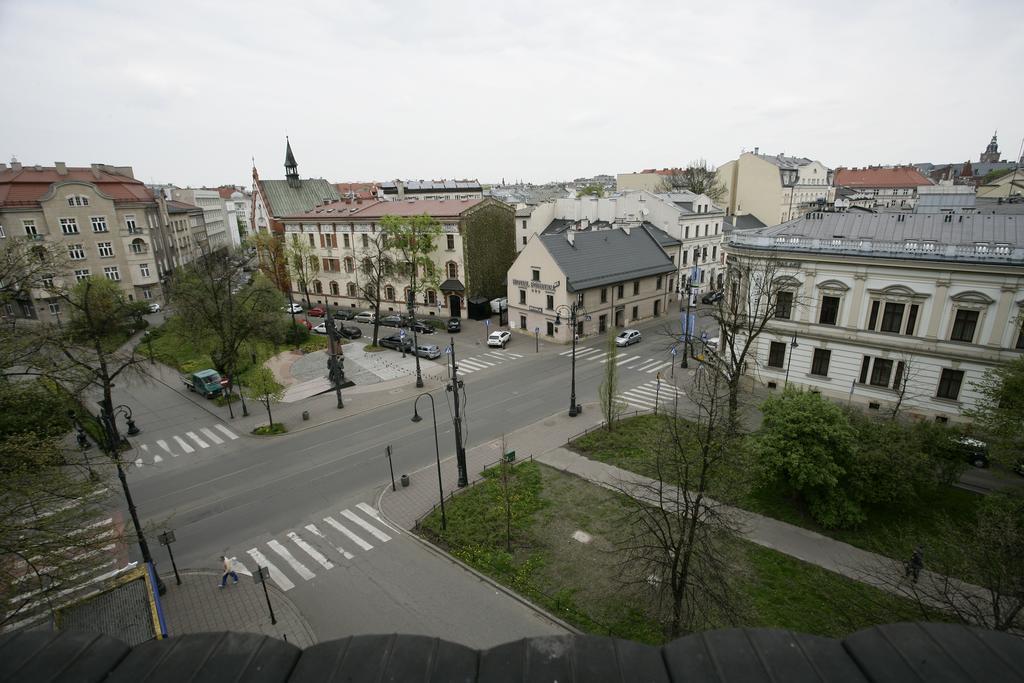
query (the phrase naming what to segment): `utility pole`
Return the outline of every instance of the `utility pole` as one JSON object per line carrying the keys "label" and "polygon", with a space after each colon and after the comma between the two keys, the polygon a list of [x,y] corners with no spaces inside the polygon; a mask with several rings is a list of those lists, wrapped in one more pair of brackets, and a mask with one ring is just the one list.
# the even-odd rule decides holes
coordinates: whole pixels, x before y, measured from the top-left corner
{"label": "utility pole", "polygon": [[328,364],[329,378],[335,389],[338,409],[344,408],[341,387],[344,382],[344,362],[343,357],[339,352],[341,348],[338,332],[335,325],[333,316],[328,307],[325,313],[325,324],[328,334],[329,349]]}
{"label": "utility pole", "polygon": [[455,434],[457,467],[458,473],[458,486],[462,488],[468,485],[468,478],[466,457],[464,445],[462,441],[462,420],[460,412],[459,391],[464,384],[458,379],[454,340],[450,338],[452,381],[446,388],[453,393],[454,413],[453,423]]}
{"label": "utility pole", "polygon": [[680,368],[688,368],[688,359],[690,348],[690,336],[692,332],[690,328],[692,295],[692,274],[688,273],[685,290],[686,300],[686,316],[684,324],[684,341],[683,356]]}

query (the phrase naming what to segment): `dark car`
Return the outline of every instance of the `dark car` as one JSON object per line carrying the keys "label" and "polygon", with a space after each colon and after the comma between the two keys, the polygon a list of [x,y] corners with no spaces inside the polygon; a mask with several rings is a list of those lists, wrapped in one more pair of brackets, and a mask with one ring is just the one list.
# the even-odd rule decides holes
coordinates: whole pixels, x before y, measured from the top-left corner
{"label": "dark car", "polygon": [[703,296],[701,300],[703,304],[712,304],[716,303],[722,299],[724,295],[721,291],[712,291],[707,293]]}
{"label": "dark car", "polygon": [[356,339],[361,337],[362,333],[360,329],[356,327],[340,325],[337,328],[339,335],[348,339]]}
{"label": "dark car", "polygon": [[431,334],[435,333],[435,328],[421,321],[416,321],[407,327],[410,331],[414,331],[418,334]]}
{"label": "dark car", "polygon": [[964,436],[954,439],[955,447],[962,453],[963,457],[975,467],[981,468],[985,468],[989,466],[988,444],[984,442],[967,436]]}
{"label": "dark car", "polygon": [[453,317],[448,319],[447,324],[447,330],[450,332],[459,332],[461,329],[461,318]]}
{"label": "dark car", "polygon": [[331,315],[337,320],[352,320],[355,316],[357,312],[355,309],[339,309]]}
{"label": "dark car", "polygon": [[406,337],[404,338],[398,335],[392,335],[390,336],[379,340],[379,345],[386,348],[389,348],[401,351],[410,352],[412,348],[412,342],[410,338]]}
{"label": "dark car", "polygon": [[391,327],[400,327],[403,323],[403,317],[400,315],[387,315],[389,316],[382,317],[378,323],[382,326]]}

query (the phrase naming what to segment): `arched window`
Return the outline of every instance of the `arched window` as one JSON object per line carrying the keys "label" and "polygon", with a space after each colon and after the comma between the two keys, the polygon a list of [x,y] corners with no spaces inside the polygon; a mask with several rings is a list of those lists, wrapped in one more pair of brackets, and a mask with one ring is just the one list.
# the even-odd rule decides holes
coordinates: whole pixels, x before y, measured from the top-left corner
{"label": "arched window", "polygon": [[317,294],[323,294],[323,289],[321,281],[315,280],[313,283],[314,292]]}
{"label": "arched window", "polygon": [[339,286],[337,282],[332,280],[329,284],[330,292],[332,296],[339,296],[340,292]]}
{"label": "arched window", "polygon": [[356,297],[356,285],[349,281],[346,285],[346,290],[347,296],[352,297]]}
{"label": "arched window", "polygon": [[345,273],[352,273],[354,270],[354,262],[352,257],[345,257],[344,262]]}
{"label": "arched window", "polygon": [[147,247],[146,242],[140,238],[136,238],[131,241],[130,248],[133,254],[141,254],[147,252]]}
{"label": "arched window", "polygon": [[395,290],[393,286],[387,285],[384,291],[386,300],[393,301],[395,300]]}
{"label": "arched window", "polygon": [[448,262],[446,266],[447,272],[447,277],[450,279],[458,279],[458,264],[454,262]]}
{"label": "arched window", "polygon": [[403,301],[405,302],[409,302],[410,298],[410,290],[409,286],[404,288],[403,297]]}
{"label": "arched window", "polygon": [[373,271],[373,261],[369,258],[365,258],[363,262],[363,268],[364,272],[368,272],[368,273]]}

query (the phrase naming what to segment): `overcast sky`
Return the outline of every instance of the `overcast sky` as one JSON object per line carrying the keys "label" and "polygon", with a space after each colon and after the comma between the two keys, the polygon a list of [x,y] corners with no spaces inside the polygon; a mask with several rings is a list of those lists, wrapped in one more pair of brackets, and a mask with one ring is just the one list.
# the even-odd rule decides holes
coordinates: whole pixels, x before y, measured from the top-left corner
{"label": "overcast sky", "polygon": [[817,158],[829,166],[922,161],[975,161],[996,128],[1004,160],[1018,157],[1024,133],[1024,95],[1019,66],[1024,63],[1024,2],[773,2],[600,2],[443,2],[174,1],[0,0],[0,30],[6,84],[1,93],[0,160],[36,164],[102,162],[133,166],[139,179],[183,185],[250,184],[252,157],[263,178],[283,178],[284,138],[289,134],[302,176],[347,181],[404,178],[465,178],[543,181],[684,164],[699,157],[718,165],[751,148]]}

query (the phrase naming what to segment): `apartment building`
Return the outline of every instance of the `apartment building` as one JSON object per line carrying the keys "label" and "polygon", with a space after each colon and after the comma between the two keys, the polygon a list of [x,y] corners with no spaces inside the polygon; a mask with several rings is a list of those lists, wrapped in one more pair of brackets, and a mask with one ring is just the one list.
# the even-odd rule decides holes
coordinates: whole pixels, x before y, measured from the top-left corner
{"label": "apartment building", "polygon": [[886,167],[874,166],[863,168],[836,168],[834,175],[834,185],[838,188],[846,188],[868,196],[873,200],[870,208],[913,210],[918,198],[918,188],[933,185],[932,181],[912,167],[906,166]]}
{"label": "apartment building", "polygon": [[216,189],[224,205],[226,228],[233,246],[238,246],[252,234],[249,219],[252,212],[252,195],[239,186],[222,186]]}
{"label": "apartment building", "polygon": [[431,200],[429,201],[483,199],[483,189],[478,180],[395,180],[381,183],[377,186],[377,199],[386,201]]}
{"label": "apartment building", "polygon": [[169,199],[182,203],[198,207],[203,210],[203,221],[205,225],[207,244],[207,248],[213,251],[230,248],[239,244],[237,229],[230,229],[225,204],[219,189],[195,188],[172,188]]}
{"label": "apartment building", "polygon": [[728,215],[751,214],[766,225],[775,225],[803,215],[810,210],[823,208],[834,203],[835,197],[831,170],[820,162],[802,157],[760,154],[758,147],[753,152],[742,153],[738,159],[727,162],[717,169],[717,176],[726,189],[720,202]]}

